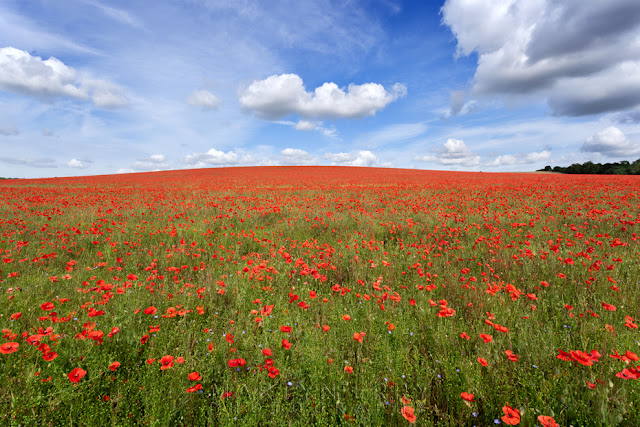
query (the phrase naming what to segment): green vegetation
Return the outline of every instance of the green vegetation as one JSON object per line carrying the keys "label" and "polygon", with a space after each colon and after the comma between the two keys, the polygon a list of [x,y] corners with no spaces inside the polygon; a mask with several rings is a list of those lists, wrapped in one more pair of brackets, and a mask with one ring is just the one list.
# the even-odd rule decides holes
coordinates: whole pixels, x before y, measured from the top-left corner
{"label": "green vegetation", "polygon": [[190,171],[111,177],[33,181],[0,187],[0,354],[0,425],[174,426],[223,425],[406,426],[412,419],[420,426],[484,426],[519,421],[522,426],[538,425],[539,416],[551,416],[562,426],[640,426],[639,319],[640,315],[639,260],[640,188],[635,177],[592,178],[550,174],[468,174],[381,169],[245,168],[235,170]]}
{"label": "green vegetation", "polygon": [[640,159],[639,159],[631,163],[628,161],[623,161],[619,162],[602,164],[589,161],[582,164],[575,163],[567,167],[554,166],[553,168],[548,165],[538,171],[565,173],[566,174],[591,174],[614,175],[640,175]]}

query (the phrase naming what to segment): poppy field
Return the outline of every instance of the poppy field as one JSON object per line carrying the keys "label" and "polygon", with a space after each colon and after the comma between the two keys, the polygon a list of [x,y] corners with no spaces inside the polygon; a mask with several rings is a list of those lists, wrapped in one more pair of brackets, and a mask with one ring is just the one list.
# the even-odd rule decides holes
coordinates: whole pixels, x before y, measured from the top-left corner
{"label": "poppy field", "polygon": [[640,177],[630,176],[597,176],[538,174],[497,174],[340,167],[267,167],[206,169],[109,176],[1,181],[0,186],[0,329],[0,425],[409,425],[640,425]]}

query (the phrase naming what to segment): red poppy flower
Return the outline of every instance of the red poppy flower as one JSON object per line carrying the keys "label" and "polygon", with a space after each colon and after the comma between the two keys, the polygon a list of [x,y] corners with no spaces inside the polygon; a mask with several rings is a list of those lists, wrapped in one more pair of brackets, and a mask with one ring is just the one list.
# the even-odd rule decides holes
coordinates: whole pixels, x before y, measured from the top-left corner
{"label": "red poppy flower", "polygon": [[73,384],[78,383],[86,374],[88,372],[80,368],[74,368],[68,375],[67,373],[68,379],[69,377],[70,382],[75,383]]}
{"label": "red poppy flower", "polygon": [[474,401],[474,395],[470,393],[466,392],[462,392],[461,395],[462,399],[463,399],[470,402],[473,401]]}
{"label": "red poppy flower", "polygon": [[347,374],[351,374],[353,371],[353,367],[349,366],[345,366],[344,370]]}
{"label": "red poppy flower", "polygon": [[55,307],[55,305],[51,302],[48,302],[41,304],[41,309],[47,311],[53,310]]}
{"label": "red poppy flower", "polygon": [[482,333],[481,335],[480,333],[480,338],[486,343],[492,342],[493,338],[491,335]]}
{"label": "red poppy flower", "polygon": [[557,427],[560,425],[550,416],[539,415],[537,418],[543,427]]}
{"label": "red poppy flower", "polygon": [[157,313],[157,308],[153,306],[150,306],[144,310],[144,314],[149,315],[151,315]]}
{"label": "red poppy flower", "polygon": [[191,387],[186,390],[189,393],[191,393],[202,389],[202,385],[200,384],[196,384],[195,386]]}
{"label": "red poppy flower", "polygon": [[14,342],[9,342],[7,343],[3,343],[0,347],[0,353],[3,354],[9,354],[13,353],[18,350],[19,344],[20,343]]}
{"label": "red poppy flower", "polygon": [[287,333],[291,332],[292,328],[289,326],[281,326],[280,329],[282,332]]}
{"label": "red poppy flower", "polygon": [[502,408],[503,411],[505,415],[501,417],[502,420],[505,424],[510,425],[515,425],[519,424],[520,420],[520,411],[511,407],[507,405]]}
{"label": "red poppy flower", "polygon": [[272,356],[272,352],[271,349],[267,348],[262,350],[262,354],[267,357],[271,357]]}
{"label": "red poppy flower", "polygon": [[16,320],[22,316],[22,312],[18,312],[11,314],[10,318],[12,319],[10,320]]}
{"label": "red poppy flower", "polygon": [[465,332],[464,332],[460,334],[460,337],[464,339],[469,340],[470,338],[470,336]]}
{"label": "red poppy flower", "polygon": [[418,416],[414,415],[414,409],[410,406],[405,406],[401,409],[401,413],[404,418],[411,423],[415,423],[416,419],[417,421],[417,417]]}
{"label": "red poppy flower", "polygon": [[192,381],[197,381],[201,380],[202,377],[201,376],[196,370],[188,375],[189,380]]}
{"label": "red poppy flower", "polygon": [[164,355],[160,360],[161,365],[161,370],[165,370],[170,368],[174,366],[174,357],[169,355]]}
{"label": "red poppy flower", "polygon": [[58,357],[58,354],[54,351],[45,351],[47,352],[43,352],[43,359],[47,361],[51,361]]}
{"label": "red poppy flower", "polygon": [[603,302],[602,303],[602,307],[606,310],[611,311],[615,311],[617,310],[616,306]]}
{"label": "red poppy flower", "polygon": [[121,364],[120,362],[116,361],[115,361],[111,363],[109,367],[110,370],[115,371]]}
{"label": "red poppy flower", "polygon": [[346,314],[342,316],[342,318],[343,320],[348,321],[351,319],[350,315]]}
{"label": "red poppy flower", "polygon": [[275,378],[278,374],[279,376],[279,370],[273,366],[271,366],[270,368],[269,366],[268,376],[272,378]]}
{"label": "red poppy flower", "polygon": [[289,349],[291,348],[291,344],[287,339],[283,339],[282,342],[282,347],[288,350]]}
{"label": "red poppy flower", "polygon": [[477,359],[479,363],[483,366],[488,366],[488,363],[486,359],[479,357]]}

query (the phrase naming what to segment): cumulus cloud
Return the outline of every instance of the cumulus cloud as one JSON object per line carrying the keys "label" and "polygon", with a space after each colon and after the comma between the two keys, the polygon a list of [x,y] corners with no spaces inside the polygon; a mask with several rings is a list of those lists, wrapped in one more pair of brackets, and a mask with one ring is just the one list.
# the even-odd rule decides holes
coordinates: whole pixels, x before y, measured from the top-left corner
{"label": "cumulus cloud", "polygon": [[457,139],[448,139],[441,148],[437,149],[432,155],[416,156],[414,159],[419,161],[437,163],[445,165],[477,166],[480,162],[480,156],[473,153],[466,145],[463,140]]}
{"label": "cumulus cloud", "polygon": [[[449,26],[457,39],[457,54],[468,55],[475,51],[478,55],[478,64],[474,78],[473,93],[477,95],[544,96],[555,115],[578,116],[624,110],[640,104],[640,3],[636,0],[585,1],[581,0],[554,1],[550,0],[447,0],[442,8],[443,23]],[[461,102],[452,103],[452,113]]]}
{"label": "cumulus cloud", "polygon": [[343,152],[341,153],[327,153],[324,157],[330,160],[332,165],[351,166],[371,167],[376,166],[380,166],[378,157],[371,151],[367,150],[360,150],[360,151],[348,153]]}
{"label": "cumulus cloud", "polygon": [[70,168],[82,169],[86,168],[90,167],[89,166],[88,162],[80,160],[73,158],[68,162],[64,165]]}
{"label": "cumulus cloud", "polygon": [[106,80],[89,78],[81,76],[73,69],[54,57],[44,60],[40,57],[31,55],[27,52],[11,47],[0,48],[0,90],[31,96],[42,99],[64,97],[82,100],[92,99],[97,108],[115,108],[127,106],[128,102],[123,94],[123,90],[117,85]]}
{"label": "cumulus cloud", "polygon": [[242,161],[248,161],[251,159],[247,156],[240,156],[233,151],[225,152],[212,148],[205,153],[196,153],[185,156],[182,160],[183,163],[192,167],[199,168],[203,167],[236,165]]}
{"label": "cumulus cloud", "polygon": [[630,141],[621,130],[614,126],[611,126],[599,132],[598,132],[587,139],[580,149],[581,152],[598,153],[610,157],[621,157],[634,156],[640,154],[640,143]]}
{"label": "cumulus cloud", "polygon": [[193,106],[199,107],[204,110],[214,110],[218,109],[221,104],[221,100],[214,94],[209,91],[205,90],[196,90],[191,93],[187,98],[187,103]]}
{"label": "cumulus cloud", "polygon": [[282,156],[281,161],[283,164],[292,165],[308,165],[312,164],[317,163],[317,159],[311,154],[304,150],[292,148],[286,148],[280,152],[281,156]]}
{"label": "cumulus cloud", "polygon": [[283,74],[273,75],[263,80],[255,81],[240,94],[239,100],[242,107],[261,118],[273,120],[296,114],[306,118],[359,118],[367,116],[372,116],[383,109],[390,103],[406,95],[406,87],[398,82],[387,91],[382,85],[375,83],[366,83],[361,85],[351,84],[346,89],[338,87],[335,83],[326,83],[309,93],[304,86],[301,78],[295,74]]}
{"label": "cumulus cloud", "polygon": [[169,164],[166,160],[166,157],[162,154],[154,154],[147,157],[137,159],[137,160],[132,166],[133,169],[137,171],[150,171],[161,170],[169,168]]}
{"label": "cumulus cloud", "polygon": [[525,154],[513,154],[501,155],[497,157],[492,161],[487,164],[491,167],[507,166],[521,164],[532,164],[547,160],[551,157],[551,152],[547,150],[544,150],[540,152],[533,152]]}

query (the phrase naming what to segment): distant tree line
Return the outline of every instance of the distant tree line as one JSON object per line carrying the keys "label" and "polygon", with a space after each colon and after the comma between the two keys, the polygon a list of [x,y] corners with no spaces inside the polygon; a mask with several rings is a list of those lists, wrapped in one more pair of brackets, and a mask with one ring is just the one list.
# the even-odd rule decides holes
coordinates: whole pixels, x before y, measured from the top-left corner
{"label": "distant tree line", "polygon": [[570,174],[592,174],[615,175],[640,175],[640,159],[638,159],[631,163],[628,161],[623,161],[619,162],[602,164],[589,161],[581,164],[575,163],[567,167],[556,166],[552,167],[548,165],[538,171],[554,172]]}

